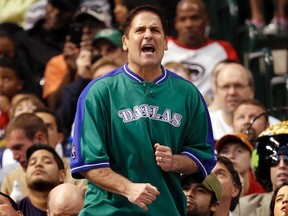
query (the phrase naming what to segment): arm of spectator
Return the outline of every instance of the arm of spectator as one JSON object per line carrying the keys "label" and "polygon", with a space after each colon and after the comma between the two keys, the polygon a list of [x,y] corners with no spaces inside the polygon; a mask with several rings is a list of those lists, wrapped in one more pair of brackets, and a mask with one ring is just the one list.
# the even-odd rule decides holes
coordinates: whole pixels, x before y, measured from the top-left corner
{"label": "arm of spectator", "polygon": [[92,41],[91,36],[87,33],[84,32],[83,36],[82,37],[80,52],[78,56],[76,61],[77,71],[77,75],[85,79],[91,79],[93,78],[92,69],[91,71],[92,61],[91,63],[92,55]]}
{"label": "arm of spectator", "polygon": [[122,176],[113,171],[111,168],[101,168],[97,169],[94,169],[80,172],[81,174],[98,186],[110,192],[122,195],[128,198],[129,201],[137,205],[144,210],[148,210],[147,205],[151,204],[156,198],[160,194],[157,188],[148,183],[134,183]]}
{"label": "arm of spectator", "polygon": [[69,34],[66,38],[66,43],[65,43],[63,52],[65,61],[67,65],[70,77],[70,79],[73,79],[77,70],[76,61],[77,58],[79,53],[79,50],[75,44],[70,41],[70,37]]}

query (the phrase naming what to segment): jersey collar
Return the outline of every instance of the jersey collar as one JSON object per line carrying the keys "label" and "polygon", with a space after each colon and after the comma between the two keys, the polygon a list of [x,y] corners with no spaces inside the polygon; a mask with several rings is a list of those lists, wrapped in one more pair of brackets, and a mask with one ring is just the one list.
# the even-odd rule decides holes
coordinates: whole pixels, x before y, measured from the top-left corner
{"label": "jersey collar", "polygon": [[[135,73],[131,70],[129,69],[128,64],[127,62],[125,65],[123,65],[124,72],[127,76],[133,80],[140,82],[145,82],[145,80],[141,77]],[[161,76],[160,76],[153,81],[153,83],[158,84],[162,83],[163,82],[168,78],[168,74],[165,68],[161,65],[162,72]]]}

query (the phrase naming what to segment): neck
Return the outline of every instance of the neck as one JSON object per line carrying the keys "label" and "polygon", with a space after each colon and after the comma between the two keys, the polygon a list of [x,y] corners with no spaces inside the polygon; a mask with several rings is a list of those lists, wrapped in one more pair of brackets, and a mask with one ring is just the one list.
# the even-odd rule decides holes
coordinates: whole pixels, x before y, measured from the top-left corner
{"label": "neck", "polygon": [[33,206],[44,211],[46,211],[47,207],[47,203],[48,195],[50,191],[43,191],[39,192],[29,188],[28,195],[29,198]]}
{"label": "neck", "polygon": [[206,38],[204,37],[198,40],[193,40],[187,41],[186,39],[180,38],[178,38],[180,37],[176,38],[176,42],[181,45],[184,46],[188,47],[195,48],[195,49],[200,47],[203,46],[204,42],[205,44]]}
{"label": "neck", "polygon": [[144,80],[150,82],[154,81],[157,78],[162,75],[162,69],[160,65],[148,67],[141,67],[133,65],[128,65],[131,70],[138,75]]}
{"label": "neck", "polygon": [[243,180],[244,184],[241,192],[241,196],[242,196],[246,195],[249,189],[250,185],[250,176],[249,172],[250,171],[246,172],[240,174]]}
{"label": "neck", "polygon": [[222,199],[221,198],[220,203],[215,213],[215,216],[229,216],[229,214],[230,204],[231,200],[224,200]]}
{"label": "neck", "polygon": [[232,122],[233,116],[232,112],[225,112],[223,109],[222,111],[222,116],[224,120],[228,125],[232,127]]}

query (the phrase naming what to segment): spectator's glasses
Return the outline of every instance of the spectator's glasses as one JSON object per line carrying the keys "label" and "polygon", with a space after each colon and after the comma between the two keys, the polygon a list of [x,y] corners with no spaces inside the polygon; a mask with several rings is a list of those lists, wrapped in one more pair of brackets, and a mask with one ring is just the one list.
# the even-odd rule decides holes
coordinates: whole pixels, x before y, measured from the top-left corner
{"label": "spectator's glasses", "polygon": [[288,165],[288,155],[280,155],[282,156],[277,155],[275,156],[270,156],[271,164],[270,162],[271,166],[272,167],[274,167],[278,166],[282,158],[283,162],[284,160],[285,165]]}

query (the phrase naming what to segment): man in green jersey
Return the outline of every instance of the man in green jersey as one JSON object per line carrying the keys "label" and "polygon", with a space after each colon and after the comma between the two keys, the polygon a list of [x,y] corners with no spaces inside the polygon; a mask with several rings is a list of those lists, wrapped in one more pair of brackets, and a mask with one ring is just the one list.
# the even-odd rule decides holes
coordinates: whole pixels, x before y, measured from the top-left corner
{"label": "man in green jersey", "polygon": [[88,178],[88,187],[85,198],[85,206],[79,215],[99,215],[103,216],[114,215],[143,215],[172,216],[185,215],[186,209],[186,200],[180,182],[180,173],[202,173],[203,180],[210,172],[216,162],[211,124],[207,108],[201,95],[194,85],[162,67],[161,62],[164,52],[167,48],[166,27],[163,13],[153,6],[143,5],[132,10],[127,17],[126,22],[123,26],[124,35],[122,39],[123,48],[127,53],[128,63],[104,76],[92,81],[81,94],[78,100],[73,139],[71,158],[71,171],[74,178]]}

